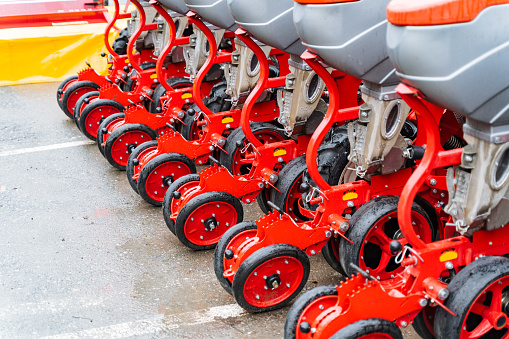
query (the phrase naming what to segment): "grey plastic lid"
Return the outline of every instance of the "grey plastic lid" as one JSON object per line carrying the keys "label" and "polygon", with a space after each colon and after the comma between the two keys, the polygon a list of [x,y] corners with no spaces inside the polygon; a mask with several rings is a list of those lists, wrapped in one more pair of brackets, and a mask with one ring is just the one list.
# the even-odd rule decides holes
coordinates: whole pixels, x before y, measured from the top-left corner
{"label": "grey plastic lid", "polygon": [[185,0],[158,0],[159,4],[160,3],[167,8],[181,14],[186,15],[189,11],[189,9],[184,1]]}
{"label": "grey plastic lid", "polygon": [[487,7],[473,21],[461,23],[429,26],[398,26],[390,25],[387,34],[387,45],[390,56],[396,67],[397,73],[404,83],[420,90],[428,100],[440,106],[467,116],[465,131],[471,134],[475,131],[466,131],[470,128],[480,131],[496,143],[496,135],[509,134],[509,48],[508,40],[509,26],[506,20],[509,16],[509,4]]}
{"label": "grey plastic lid", "polygon": [[228,0],[228,6],[238,25],[249,32],[257,39],[268,45],[272,46],[292,54],[301,55],[306,49],[303,47],[293,23],[293,0]]}
{"label": "grey plastic lid", "polygon": [[389,86],[399,82],[386,50],[385,39],[387,27],[386,8],[390,0],[361,0],[358,1],[328,4],[305,4],[295,3],[294,12],[294,20],[298,33],[306,47],[312,52],[317,54],[329,65],[346,73],[369,82],[385,86]]}
{"label": "grey plastic lid", "polygon": [[185,2],[190,9],[202,17],[206,21],[211,23],[218,27],[233,31],[234,31],[238,28],[233,17],[228,9],[226,0],[185,0]]}

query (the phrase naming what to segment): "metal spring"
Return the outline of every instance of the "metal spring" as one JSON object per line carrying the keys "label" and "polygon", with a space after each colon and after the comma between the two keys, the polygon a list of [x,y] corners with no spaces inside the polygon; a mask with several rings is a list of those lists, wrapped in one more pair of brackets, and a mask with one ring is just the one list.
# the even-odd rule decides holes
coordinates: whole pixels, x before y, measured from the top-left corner
{"label": "metal spring", "polygon": [[462,139],[455,135],[453,135],[444,145],[444,150],[450,150],[464,147],[466,144]]}

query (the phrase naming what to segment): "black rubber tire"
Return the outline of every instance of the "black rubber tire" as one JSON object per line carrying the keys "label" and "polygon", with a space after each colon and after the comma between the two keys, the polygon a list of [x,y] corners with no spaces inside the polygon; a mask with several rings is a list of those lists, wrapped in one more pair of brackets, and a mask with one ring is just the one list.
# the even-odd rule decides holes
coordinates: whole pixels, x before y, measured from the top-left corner
{"label": "black rubber tire", "polygon": [[355,339],[372,334],[382,334],[389,335],[393,339],[403,339],[402,333],[396,324],[385,319],[371,318],[357,321],[343,328],[334,334],[330,339]]}
{"label": "black rubber tire", "polygon": [[[233,171],[233,160],[237,152],[241,150],[237,148],[236,143],[239,140],[246,141],[246,138],[243,132],[241,127],[237,127],[228,137],[224,148],[227,153],[221,151],[219,159],[220,164],[227,168],[229,172],[236,175]],[[251,122],[250,126],[253,133],[258,133],[264,131],[270,131],[274,132],[278,134],[282,137],[282,140],[287,140],[288,138],[285,134],[283,129],[278,128],[272,124],[264,122],[259,123]],[[248,172],[248,167],[244,170]]]}
{"label": "black rubber tire", "polygon": [[74,110],[74,119],[75,123],[79,130],[79,120],[81,108],[85,102],[85,98],[86,99],[90,100],[91,97],[99,97],[99,91],[93,91],[85,94],[80,97],[80,98],[76,103]]}
{"label": "black rubber tire", "polygon": [[123,112],[124,108],[121,104],[113,100],[109,99],[99,99],[92,102],[84,108],[78,121],[79,128],[86,137],[92,140],[96,140],[96,137],[92,136],[87,130],[85,125],[87,116],[94,110],[102,106],[115,108],[119,113]]}
{"label": "black rubber tire", "polygon": [[[337,272],[344,276],[348,276],[347,275],[343,268],[339,259],[336,254],[339,251],[339,245],[342,238],[331,237],[327,242],[322,249],[322,255],[328,264]],[[333,247],[336,247],[336,253],[335,252]]]}
{"label": "black rubber tire", "polygon": [[[151,99],[154,101],[150,101],[147,109],[151,113],[156,113],[156,108],[160,106],[159,102],[161,97],[166,93],[166,90],[161,83],[155,89]],[[187,86],[192,87],[194,83],[190,80],[182,77],[173,77],[175,78],[166,79],[166,83],[170,86],[176,88],[181,88]]]}
{"label": "black rubber tire", "polygon": [[231,109],[231,105],[230,96],[226,94],[227,84],[225,80],[216,84],[212,87],[208,97],[208,101],[206,105],[213,113],[222,112],[227,111]]}
{"label": "black rubber tire", "polygon": [[264,214],[269,214],[272,210],[272,208],[268,205],[268,201],[269,201],[272,188],[268,188],[266,187],[262,189],[262,191],[256,196],[256,201],[258,205]]}
{"label": "black rubber tire", "polygon": [[106,128],[109,124],[115,120],[120,119],[124,119],[126,114],[122,113],[116,113],[109,116],[104,119],[99,127],[96,140],[98,147],[99,150],[102,155],[105,156],[104,152],[104,148],[102,144],[103,140],[103,136],[104,132],[103,133],[103,128]]}
{"label": "black rubber tire", "polygon": [[[340,241],[339,252],[340,261],[345,272],[350,276],[358,273],[349,264],[352,262],[360,267],[359,262],[363,253],[361,253],[361,248],[367,235],[378,221],[387,215],[398,210],[399,197],[387,195],[375,198],[360,207],[352,217],[349,222],[350,226],[349,230],[344,235],[354,243],[354,245],[342,238]],[[427,214],[417,203],[413,203],[412,210],[422,215],[427,221],[432,232],[432,222]],[[394,263],[394,265],[400,266]]]}
{"label": "black rubber tire", "polygon": [[216,247],[214,252],[213,263],[215,274],[221,286],[232,296],[232,286],[229,280],[223,276],[224,271],[223,264],[224,253],[226,250],[228,245],[233,238],[243,231],[255,229],[257,228],[256,222],[252,221],[246,221],[235,225],[228,230],[223,235],[220,239]]}
{"label": "black rubber tire", "polygon": [[62,98],[64,92],[63,91],[64,87],[69,83],[74,80],[76,80],[79,78],[78,75],[74,75],[67,78],[61,82],[57,90],[56,97],[57,95],[57,102],[60,108],[64,111],[63,103],[59,100]]}
{"label": "black rubber tire", "polygon": [[[288,203],[290,190],[297,182],[302,181],[302,176],[307,169],[306,160],[306,155],[302,154],[285,165],[278,175],[278,180],[275,185],[275,186],[280,192],[274,189],[270,189],[270,201],[280,208],[283,211],[287,213],[298,211],[298,206],[294,203],[291,207]],[[300,214],[295,213],[299,219],[298,221],[306,221],[310,219],[300,215]],[[293,211],[289,211],[290,207]]]}
{"label": "black rubber tire", "polygon": [[187,183],[192,182],[200,182],[200,175],[196,173],[192,173],[179,178],[172,183],[169,187],[165,194],[162,206],[163,216],[167,226],[174,235],[176,235],[175,227],[175,223],[173,221],[170,217],[171,213],[171,205],[173,198],[173,193],[178,190],[179,190],[181,186]]}
{"label": "black rubber tire", "polygon": [[[178,124],[180,125],[179,132],[185,140],[198,140],[200,136],[195,134],[195,135],[192,134],[197,121],[195,120],[196,114],[192,115],[192,116],[186,113],[183,119],[181,120],[185,123]],[[199,110],[198,105],[194,104],[189,107],[193,109],[197,112]],[[203,101],[205,104],[206,100],[206,97]]]}
{"label": "black rubber tire", "polygon": [[138,157],[141,152],[149,148],[153,147],[157,147],[158,143],[157,140],[153,140],[146,142],[139,145],[133,150],[129,157],[126,167],[126,174],[130,185],[137,194],[138,192],[137,183],[138,182],[133,179],[134,171],[134,166],[133,161]]}
{"label": "black rubber tire", "polygon": [[426,324],[426,320],[424,318],[424,310],[430,306],[426,306],[422,311],[420,311],[413,321],[412,326],[416,333],[423,339],[435,339],[435,336],[431,333]]}
{"label": "black rubber tire", "polygon": [[[137,73],[136,69],[132,69],[130,74],[128,74],[126,78],[126,82],[121,86],[122,91],[127,92],[133,92],[136,85],[136,77],[134,80],[130,78],[132,76],[134,77]],[[151,69],[156,67],[156,63],[150,62],[146,62],[139,65],[139,66],[141,70],[146,70]]]}
{"label": "black rubber tire", "polygon": [[315,300],[321,297],[328,296],[337,296],[338,293],[335,285],[329,285],[327,286],[320,286],[307,291],[300,296],[291,307],[287,315],[284,327],[284,339],[292,339],[296,338],[298,322],[300,318],[302,313],[307,306]]}
{"label": "black rubber tire", "polygon": [[63,94],[62,101],[62,107],[64,112],[69,118],[74,119],[74,112],[69,111],[67,107],[67,102],[72,94],[73,93],[77,90],[81,88],[91,88],[95,89],[93,91],[99,90],[100,86],[97,84],[91,81],[79,81],[70,85],[67,89]]}
{"label": "black rubber tire", "polygon": [[[143,199],[147,202],[155,206],[162,206],[163,201],[158,201],[150,197],[147,193],[145,183],[151,173],[159,166],[165,163],[170,162],[180,162],[190,170],[191,174],[196,172],[196,167],[194,163],[190,158],[183,154],[177,153],[166,153],[157,156],[149,161],[142,169],[139,176],[137,184],[138,192]],[[179,179],[175,178],[174,180]]]}
{"label": "black rubber tire", "polygon": [[[112,166],[118,169],[123,171],[125,170],[125,166],[117,163],[112,157],[111,153],[111,149],[115,141],[123,135],[128,132],[133,131],[141,131],[147,133],[154,141],[158,134],[147,126],[142,124],[132,123],[130,124],[126,124],[121,126],[113,131],[112,131],[105,144],[104,149],[104,156]],[[127,163],[128,156],[126,160]]]}
{"label": "black rubber tire", "polygon": [[[317,155],[317,166],[321,176],[332,186],[337,185],[344,169],[348,165],[348,160],[347,158],[350,151],[350,143],[349,145],[347,130],[343,127],[333,127],[327,134],[319,148]],[[310,185],[316,187],[316,185],[306,170],[303,176],[302,181]],[[318,204],[310,205],[304,202],[304,207],[311,210],[317,210]],[[315,198],[317,193],[315,193]]]}
{"label": "black rubber tire", "polygon": [[436,212],[435,208],[424,198],[418,195],[414,198],[414,202],[424,209],[431,221],[431,222],[433,229],[433,241],[436,241],[440,239],[440,234],[439,229],[442,222]]}
{"label": "black rubber tire", "polygon": [[[437,338],[459,339],[465,322],[468,320],[467,316],[471,306],[485,289],[494,282],[501,278],[509,276],[509,259],[498,256],[487,256],[474,261],[461,270],[451,281],[448,287],[450,293],[448,297],[444,302],[444,305],[457,315],[453,316],[442,308],[438,306],[435,318],[435,334]],[[490,331],[481,338],[500,338],[504,332]],[[467,323],[467,330],[472,330]]]}
{"label": "black rubber tire", "polygon": [[[280,191],[270,189],[270,201],[286,212],[295,216],[300,222],[310,220],[299,212],[298,200],[294,200],[289,204],[292,187],[295,189],[295,185],[299,182],[305,182],[313,186],[316,186],[307,172],[306,155],[304,154],[289,162],[279,173],[279,179],[274,186]],[[349,145],[346,132],[343,135],[334,137],[333,140],[329,140],[320,146],[317,155],[317,164],[322,178],[330,185],[337,185],[341,174],[347,166],[348,162]],[[296,190],[300,191],[298,185]]]}
{"label": "black rubber tire", "polygon": [[237,219],[236,224],[237,224],[243,221],[243,208],[241,202],[231,194],[225,192],[213,191],[201,194],[193,198],[180,210],[175,223],[175,232],[177,237],[185,246],[194,250],[206,250],[215,248],[216,244],[206,245],[197,245],[189,241],[186,236],[184,227],[188,218],[193,211],[204,204],[213,201],[221,201],[233,206],[237,213]]}
{"label": "black rubber tire", "polygon": [[120,31],[119,35],[114,41],[112,45],[112,49],[119,55],[126,55],[127,53],[127,48],[129,40],[129,34],[127,28],[126,28],[121,31]]}
{"label": "black rubber tire", "polygon": [[[237,303],[243,308],[249,312],[263,312],[275,310],[285,306],[295,298],[301,291],[304,287],[308,279],[310,271],[310,264],[309,259],[304,251],[292,245],[286,244],[275,244],[259,249],[244,260],[235,274],[232,283],[232,289],[233,295]],[[298,287],[291,296],[277,304],[267,307],[257,307],[250,304],[245,300],[243,292],[244,286],[249,276],[262,264],[270,260],[281,256],[297,258],[303,266],[304,272],[303,277]]]}

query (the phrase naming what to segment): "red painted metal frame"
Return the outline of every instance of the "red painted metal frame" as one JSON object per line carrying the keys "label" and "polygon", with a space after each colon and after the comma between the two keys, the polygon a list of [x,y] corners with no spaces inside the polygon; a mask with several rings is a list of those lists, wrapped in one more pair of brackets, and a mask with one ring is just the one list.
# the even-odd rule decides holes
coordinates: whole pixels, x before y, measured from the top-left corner
{"label": "red painted metal frame", "polygon": [[[440,289],[447,286],[438,279],[449,274],[445,266],[446,262],[451,263],[456,272],[481,256],[492,255],[504,255],[508,253],[509,239],[509,229],[501,228],[490,231],[481,230],[474,233],[472,237],[458,236],[425,245],[417,236],[411,224],[410,218],[411,204],[418,192],[419,187],[427,180],[434,169],[459,165],[461,161],[462,149],[443,151],[440,146],[440,136],[433,112],[433,105],[427,103],[418,91],[400,83],[397,90],[401,97],[419,114],[419,130],[425,132],[426,151],[424,157],[404,187],[398,207],[398,217],[401,230],[420,258],[415,255],[408,256],[402,261],[403,273],[394,278],[381,282],[375,280],[369,281],[358,274],[337,287],[338,295],[331,297],[336,300],[333,306],[326,308],[305,319],[317,331],[304,334],[297,330],[297,338],[327,338],[342,328],[359,320],[371,318],[380,318],[395,322],[399,326],[405,326],[411,323],[416,315],[423,309],[419,302],[424,298],[433,302],[436,307],[443,307],[448,311],[437,296]],[[306,312],[316,307],[320,300],[316,300],[305,309],[298,323],[302,322]],[[447,261],[443,256],[444,252],[448,254]]]}
{"label": "red painted metal frame", "polygon": [[[253,135],[249,125],[249,114],[252,110],[253,104],[264,90],[270,87],[277,87],[283,85],[283,77],[268,79],[268,63],[261,49],[248,35],[246,31],[239,29],[236,33],[238,38],[244,42],[249,48],[253,50],[260,63],[260,79],[243,106],[240,124],[244,133],[254,149],[253,153],[254,157],[252,167],[249,174],[241,176],[237,176],[230,173],[223,167],[216,166],[206,169],[200,173],[200,180],[199,184],[182,195],[182,201],[179,205],[177,210],[171,212],[170,218],[176,220],[179,212],[185,204],[195,197],[206,192],[217,191],[227,192],[247,203],[253,202],[264,187],[274,186],[269,179],[272,174],[276,174],[275,167],[283,159],[282,163],[287,163],[299,155],[304,148],[301,141],[297,142],[290,140],[262,145],[260,141]],[[321,141],[316,139],[317,134],[322,139],[332,124],[332,118],[333,112],[345,107],[355,107],[340,111],[337,121],[344,121],[357,118],[358,110],[356,99],[360,80],[340,72],[335,72],[333,77],[322,67],[323,73],[320,69],[318,75],[327,77],[326,86],[336,88],[336,98],[341,98],[341,102],[337,101],[332,102],[326,117],[311,138],[311,144],[318,148]],[[295,222],[287,215],[288,226],[293,230]],[[303,241],[309,237],[313,238],[306,229],[302,229],[306,235],[301,237]],[[268,216],[267,222],[268,228],[275,221]],[[284,155],[280,156],[275,150],[285,149]],[[303,234],[296,229],[295,239]],[[316,233],[321,232],[323,237],[325,233],[318,229]],[[304,142],[308,142],[310,138],[303,138]],[[313,56],[305,59],[312,60]],[[263,232],[263,227],[258,228]],[[308,62],[312,68],[314,66]],[[286,238],[289,233],[285,233]]]}
{"label": "red painted metal frame", "polygon": [[[193,82],[192,97],[197,106],[204,112],[206,119],[205,123],[198,121],[197,124],[206,124],[203,135],[199,141],[189,141],[184,139],[178,132],[168,131],[159,137],[158,142],[158,148],[152,152],[148,152],[134,169],[133,179],[137,181],[139,174],[145,165],[152,159],[161,154],[175,152],[183,154],[200,164],[204,163],[211,153],[210,147],[217,148],[221,148],[220,143],[224,145],[225,139],[223,136],[227,123],[223,123],[223,118],[232,118],[234,122],[229,122],[230,127],[235,127],[235,116],[239,114],[238,110],[216,113],[212,113],[204,104],[202,98],[206,96],[215,82],[204,82],[205,77],[212,65],[231,61],[231,51],[218,51],[216,40],[212,32],[199,18],[197,14],[190,12],[188,14],[189,22],[193,24],[205,34],[209,45],[209,53],[205,62],[201,68]],[[176,105],[173,103],[183,97],[177,92],[170,88],[171,92],[161,99],[172,103],[172,108],[164,106],[163,111],[169,113],[171,123],[177,121],[184,123],[177,115],[181,111],[182,105]],[[225,34],[225,37],[233,38],[232,34]]]}
{"label": "red painted metal frame", "polygon": [[[290,244],[306,251],[307,255],[317,255],[332,235],[344,237],[344,233],[340,229],[341,223],[349,221],[342,216],[348,214],[374,198],[383,195],[401,195],[405,186],[411,177],[413,169],[409,168],[391,174],[374,176],[369,183],[363,180],[331,187],[320,176],[316,164],[317,150],[325,135],[335,122],[342,122],[358,118],[359,106],[340,110],[340,101],[344,99],[338,85],[335,80],[320,63],[317,57],[307,51],[302,57],[307,63],[324,81],[329,91],[329,107],[325,118],[313,135],[307,151],[307,166],[312,178],[321,188],[320,196],[311,200],[312,204],[320,204],[315,213],[300,208],[301,213],[311,218],[310,222],[297,223],[288,215],[275,212],[261,218],[257,223],[257,233],[255,237],[251,237],[242,243],[236,248],[231,248],[235,254],[233,259],[229,260],[229,268],[225,270],[224,277],[233,282],[234,275],[244,261],[252,254],[261,248],[276,244]],[[444,111],[438,107],[427,121],[429,125],[437,126]],[[430,194],[431,188],[421,183],[416,189],[420,195]],[[441,181],[445,180],[444,173],[430,173],[426,176],[428,184],[431,175]],[[356,198],[346,198],[352,195]],[[438,187],[445,190],[447,187]],[[427,198],[433,201],[432,196]]]}
{"label": "red painted metal frame", "polygon": [[[165,80],[160,83],[168,90],[164,99],[172,103],[171,107],[167,107],[159,114],[155,114],[149,113],[143,105],[137,104],[129,106],[124,110],[125,118],[120,122],[109,126],[108,133],[103,134],[104,137],[102,141],[104,147],[108,137],[112,131],[126,124],[133,123],[138,123],[146,125],[155,131],[162,129],[167,129],[166,124],[171,123],[178,118],[178,114],[189,101],[186,95],[191,93],[191,88],[186,88],[174,89],[168,85]],[[156,73],[159,79],[163,79],[167,76],[169,72],[165,72],[163,65],[164,61],[171,50],[175,46],[189,43],[189,37],[176,39],[176,28],[173,20],[167,12],[158,2],[153,0],[150,3],[165,20],[168,24],[170,29],[169,40],[162,51],[157,60],[156,67]],[[169,69],[175,66],[170,64],[166,67]],[[178,69],[184,69],[183,62],[182,64]],[[152,69],[149,74],[154,74]],[[206,86],[210,89],[211,86]]]}
{"label": "red painted metal frame", "polygon": [[[140,159],[140,165],[135,167],[134,172],[133,179],[137,180],[139,174],[144,166],[152,159],[161,154],[174,152],[183,154],[194,160],[197,164],[204,164],[210,155],[217,150],[224,151],[222,147],[226,141],[224,134],[227,130],[237,128],[242,118],[242,114],[251,114],[255,111],[247,111],[233,110],[215,113],[211,112],[205,105],[202,100],[196,100],[196,104],[204,113],[204,121],[197,121],[198,125],[203,126],[202,136],[197,140],[185,140],[180,133],[169,131],[158,138],[158,146],[157,151],[152,152]],[[214,35],[210,29],[201,21],[196,13],[190,12],[188,15],[190,22],[204,33],[209,43],[209,54],[206,61],[196,76],[193,86],[193,98],[203,97],[202,91],[203,83],[205,76],[213,64],[222,63],[231,61],[231,52],[217,51],[217,45]],[[256,104],[258,114],[251,117],[252,121],[268,121],[272,120],[280,114],[277,105],[274,101],[270,101]],[[283,53],[274,49],[271,54],[281,57],[285,57]],[[263,59],[266,59],[263,53]]]}

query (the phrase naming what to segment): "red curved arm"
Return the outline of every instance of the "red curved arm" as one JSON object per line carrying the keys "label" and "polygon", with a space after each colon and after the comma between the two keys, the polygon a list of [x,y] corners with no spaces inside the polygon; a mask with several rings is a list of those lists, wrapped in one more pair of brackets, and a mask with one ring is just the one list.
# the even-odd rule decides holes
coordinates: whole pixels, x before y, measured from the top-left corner
{"label": "red curved arm", "polygon": [[312,136],[307,148],[306,157],[306,162],[308,169],[308,171],[312,179],[318,186],[322,190],[326,190],[331,188],[329,184],[323,179],[318,170],[317,163],[317,155],[318,149],[323,140],[335,121],[336,114],[339,110],[340,105],[339,100],[340,95],[337,84],[331,75],[320,63],[317,56],[307,51],[300,56],[316,73],[324,82],[329,92],[329,105],[325,117],[315,131]]}
{"label": "red curved arm", "polygon": [[115,9],[113,18],[109,23],[105,31],[104,38],[105,45],[108,52],[112,55],[114,59],[118,58],[118,54],[114,51],[110,44],[109,39],[109,37],[111,30],[114,26],[119,17],[119,11],[120,13],[119,5],[119,1],[117,0],[113,0],[114,2]]}
{"label": "red curved arm", "polygon": [[169,36],[169,40],[165,47],[162,51],[157,60],[156,67],[156,73],[159,80],[163,87],[168,91],[173,90],[167,83],[163,77],[163,65],[164,61],[174,45],[176,37],[176,28],[175,24],[173,20],[164,7],[161,6],[161,4],[154,0],[149,2],[156,10],[165,20],[168,24],[170,33]]}
{"label": "red curved arm", "polygon": [[209,53],[205,62],[199,71],[193,83],[193,95],[195,102],[198,106],[206,115],[213,114],[207,106],[203,103],[201,93],[201,86],[206,75],[211,68],[214,63],[216,57],[217,51],[217,46],[215,38],[213,32],[200,20],[198,15],[191,11],[187,14],[189,21],[205,34],[209,45]]}
{"label": "red curved arm", "polygon": [[[412,206],[414,200],[420,188],[431,173],[433,169],[441,167],[456,165],[461,162],[462,149],[456,149],[448,151],[441,151],[440,139],[440,135],[435,116],[421,98],[418,91],[403,84],[399,84],[396,90],[405,101],[412,109],[416,111],[419,117],[418,122],[420,132],[424,132],[426,137],[426,147],[424,156],[420,163],[407,182],[402,191],[398,206],[398,221],[402,232],[414,249],[423,249],[426,245],[418,236],[412,226],[411,216]],[[444,110],[435,106],[434,108]]]}
{"label": "red curved arm", "polygon": [[260,67],[260,75],[256,85],[249,95],[242,108],[240,126],[248,141],[256,147],[261,147],[262,143],[255,137],[251,130],[249,122],[250,113],[255,103],[267,86],[269,74],[269,66],[268,61],[263,51],[254,40],[249,37],[248,32],[239,28],[235,33],[238,39],[245,43],[247,47],[251,49],[258,59]]}
{"label": "red curved arm", "polygon": [[144,30],[145,26],[146,17],[145,12],[143,8],[138,0],[132,0],[132,2],[138,10],[140,17],[140,24],[138,28],[130,39],[127,48],[127,52],[130,64],[136,70],[139,75],[142,71],[141,69],[135,60],[133,53],[134,44]]}

